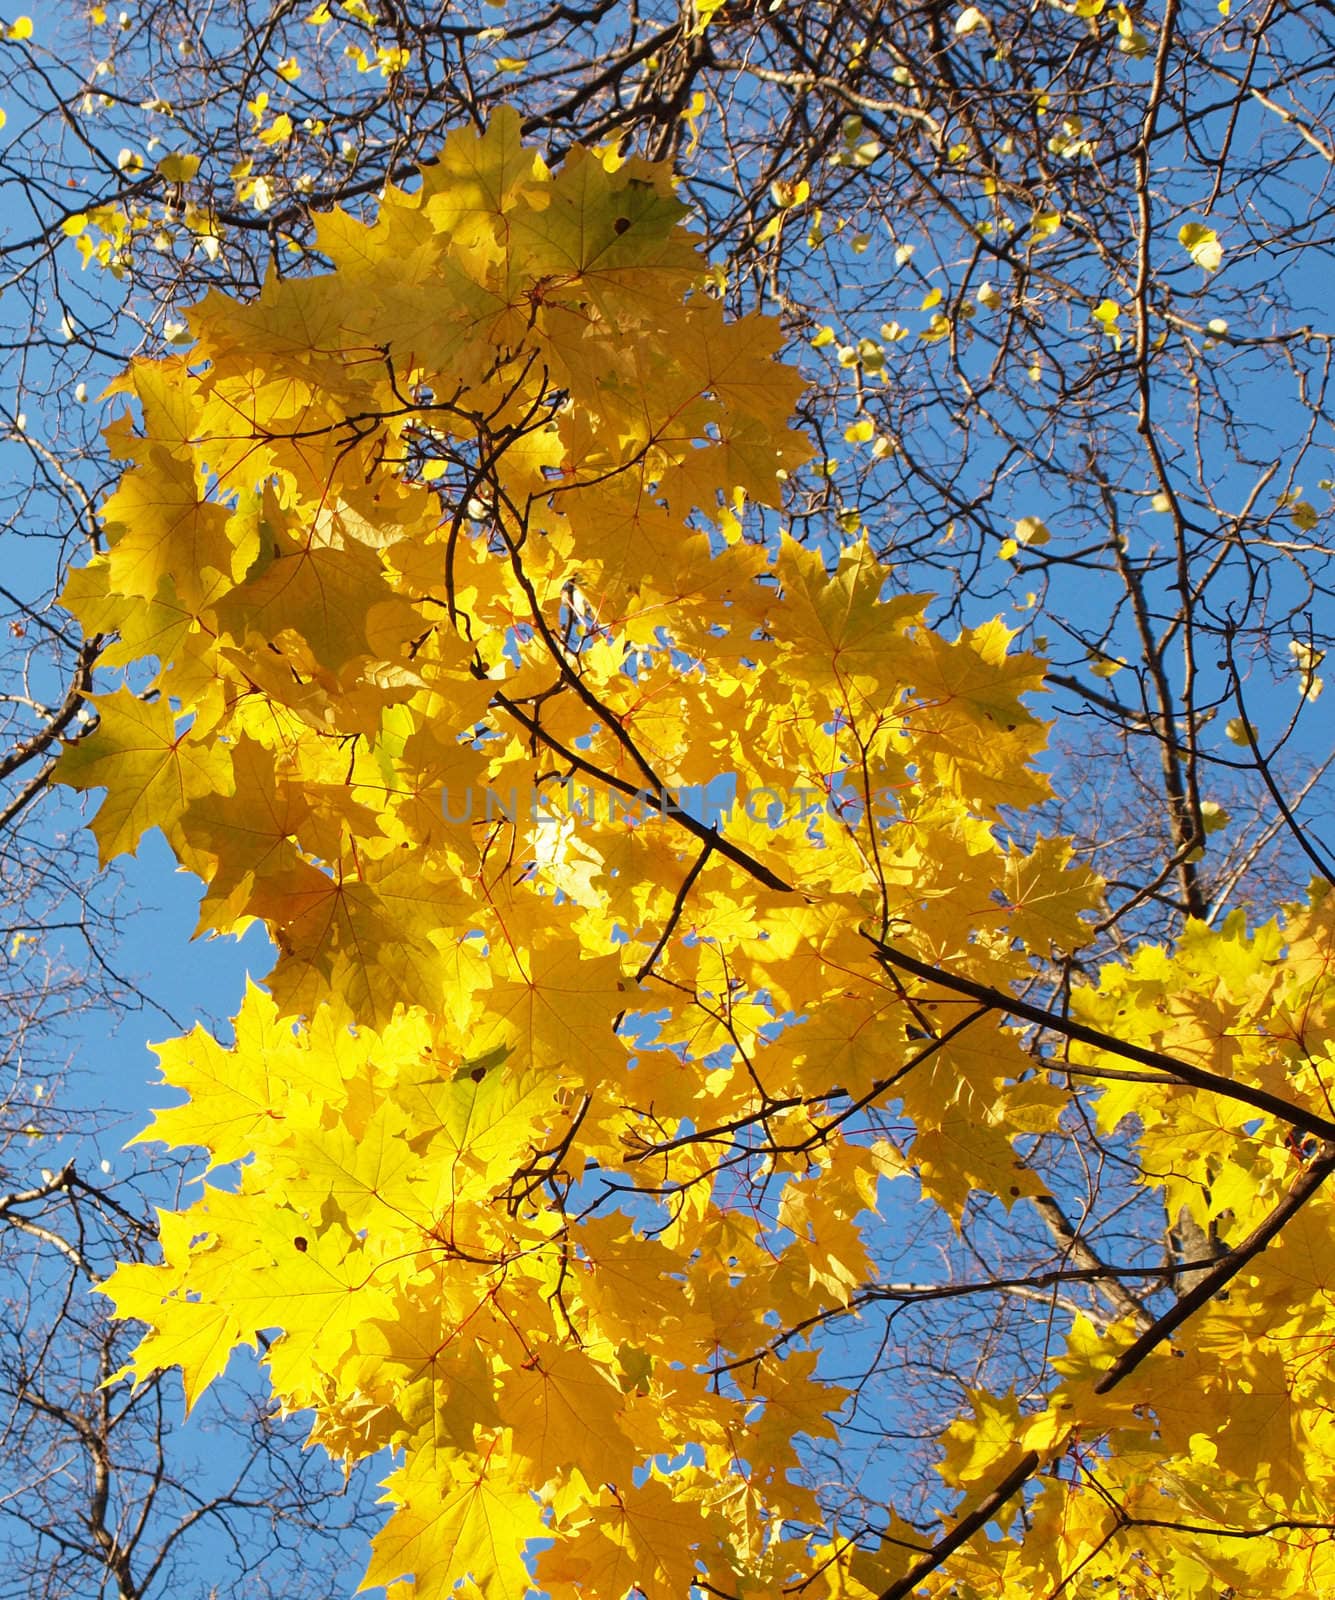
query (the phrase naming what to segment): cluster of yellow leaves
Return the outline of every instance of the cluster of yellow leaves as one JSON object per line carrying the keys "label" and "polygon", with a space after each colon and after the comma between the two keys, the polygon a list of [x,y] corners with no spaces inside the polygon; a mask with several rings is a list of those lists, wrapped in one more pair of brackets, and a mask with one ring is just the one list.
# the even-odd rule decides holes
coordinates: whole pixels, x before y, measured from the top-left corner
{"label": "cluster of yellow leaves", "polygon": [[[816,552],[747,531],[807,451],[787,423],[798,388],[766,318],[725,319],[663,169],[578,150],[553,174],[501,114],[484,135],[456,134],[413,192],[389,190],[372,225],[336,212],[318,224],[328,274],[270,283],[250,306],[213,294],[191,313],[189,353],[134,365],[117,386],[137,407],[109,431],[125,473],[104,511],[108,550],[73,576],[64,600],[130,681],[98,699],[98,727],[63,756],[60,781],[107,791],[92,825],[106,860],[157,827],[204,886],[200,931],[235,932],[260,919],[281,951],[265,990],[249,990],[227,1049],[201,1031],[159,1048],[165,1079],[190,1095],[145,1135],[205,1149],[225,1179],[162,1224],[162,1264],[122,1267],[107,1286],[119,1312],[148,1324],[133,1372],[179,1364],[192,1402],[236,1348],[276,1332],[265,1358],[275,1394],[340,1458],[402,1451],[367,1579],[441,1596],[466,1577],[486,1596],[683,1597],[694,1581],[748,1596],[873,1594],[909,1565],[902,1540],[874,1553],[847,1547],[800,1478],[800,1438],[827,1435],[844,1396],[786,1327],[848,1306],[868,1281],[879,1179],[906,1172],[956,1218],[975,1189],[1013,1202],[1043,1189],[1015,1141],[1057,1127],[1065,1096],[990,1009],[883,963],[887,940],[926,966],[1003,992],[1079,943],[1099,885],[1052,840],[1026,851],[1007,841],[998,816],[1047,793],[1032,764],[1045,732],[1021,700],[1041,679],[998,622],[946,641],[861,544],[830,574]],[[895,1102],[915,1133],[907,1149],[857,1133],[851,1110]],[[723,779],[740,798],[715,824],[689,798]]]}
{"label": "cluster of yellow leaves", "polygon": [[[1331,1351],[1335,1335],[1335,1201],[1320,1191],[1179,1332],[1140,1359],[1131,1382],[1107,1383],[1116,1358],[1137,1330],[1121,1325],[1102,1335],[1078,1318],[1054,1367],[1061,1380],[1040,1408],[1022,1408],[1014,1396],[975,1395],[971,1414],[949,1429],[943,1473],[958,1488],[986,1487],[1027,1449],[1067,1460],[1026,1507],[1026,1537],[990,1542],[951,1570],[972,1580],[962,1594],[1051,1594],[1078,1571],[1082,1593],[1169,1594],[1176,1600],[1324,1595],[1335,1592],[1335,1550],[1329,1510],[1335,1499],[1335,1453],[1330,1442]],[[1237,912],[1219,930],[1191,922],[1174,951],[1147,946],[1127,965],[1104,968],[1098,987],[1075,990],[1076,1015],[1129,1043],[1155,1049],[1329,1119],[1335,1087],[1335,893],[1317,888],[1310,902],[1251,932]],[[1185,1084],[1149,1090],[1145,1082],[1122,1081],[1101,1093],[1097,1115],[1106,1136],[1131,1118],[1144,1184],[1163,1191],[1170,1218],[1186,1213],[1221,1252],[1252,1237],[1306,1169],[1313,1141],[1289,1135],[1246,1105]],[[1071,1046],[1073,1062],[1114,1064],[1089,1046]]]}

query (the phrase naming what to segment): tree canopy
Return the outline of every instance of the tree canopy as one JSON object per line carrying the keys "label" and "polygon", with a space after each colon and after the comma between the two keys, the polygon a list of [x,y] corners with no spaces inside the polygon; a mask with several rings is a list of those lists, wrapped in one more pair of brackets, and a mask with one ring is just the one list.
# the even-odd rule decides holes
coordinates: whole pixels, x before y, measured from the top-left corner
{"label": "tree canopy", "polygon": [[[581,1595],[1305,1595],[1333,1589],[1327,1420],[1332,874],[1310,816],[1324,772],[1309,729],[1327,642],[1321,265],[1328,251],[1328,51],[1306,17],[1252,5],[1155,14],[1084,0],[1031,9],[505,7],[495,22],[414,5],[228,6],[204,27],[169,5],[87,16],[93,69],[22,21],[8,26],[18,80],[64,108],[69,150],[22,173],[35,231],[8,250],[39,327],[49,263],[62,331],[25,371],[31,507],[61,501],[96,551],[61,579],[69,623],[43,644],[64,687],[12,761],[28,819],[47,780],[104,794],[91,824],[103,866],[157,828],[203,888],[200,933],[270,932],[277,963],[223,1034],[202,1028],[157,1047],[165,1081],[187,1094],[141,1137],[207,1153],[201,1198],[160,1216],[159,1261],[128,1260],[106,1285],[117,1313],[148,1329],[122,1380],[178,1366],[193,1404],[241,1346],[260,1347],[274,1397],[337,1460],[381,1459],[389,1510],[366,1579],[400,1592]],[[66,420],[76,364],[123,353],[136,326],[144,348],[112,386],[104,441]]]}
{"label": "tree canopy", "polygon": [[[368,1579],[444,1595],[465,1579],[483,1593],[868,1593],[1069,1586],[1273,1593],[1281,1563],[1296,1594],[1324,1584],[1323,1373],[1326,1199],[1335,1135],[1325,1096],[1330,920],[1324,897],[1255,932],[1239,914],[1044,995],[1044,978],[1092,941],[1101,885],[1059,837],[1025,843],[1010,818],[1044,797],[1043,725],[1022,702],[1042,678],[999,620],[945,638],[861,540],[836,565],[756,518],[808,455],[786,422],[799,388],[766,318],[728,318],[684,227],[667,169],[577,147],[552,171],[501,111],[482,135],[455,133],[412,191],[388,190],[370,224],[335,211],[315,223],[326,272],[270,281],[251,305],[214,293],[190,313],[188,351],[134,365],[119,386],[138,411],[109,434],[125,472],[103,513],[108,552],[74,574],[64,603],[154,676],[97,698],[99,726],[65,755],[58,779],[107,791],[92,827],[109,858],[156,825],[206,887],[200,927],[226,933],[262,918],[281,955],[239,1012],[230,1049],[199,1031],[160,1050],[165,1079],[191,1097],[147,1132],[241,1171],[162,1224],[163,1264],[122,1266],[107,1286],[119,1312],[149,1325],[132,1370],[180,1364],[192,1400],[237,1347],[279,1328],[264,1361],[283,1408],[313,1413],[313,1439],[345,1459],[401,1451]],[[941,1432],[940,1474],[960,1494],[943,1535],[835,1498],[803,1474],[803,1440],[835,1437],[858,1392],[836,1378],[820,1331],[891,1294],[885,1218],[920,1197],[958,1226],[973,1196],[1063,1209],[1037,1151],[1064,1137],[1129,1168],[1124,1207],[1165,1206],[1226,1246],[1162,1309],[1152,1293],[1176,1272],[1141,1260],[1052,1268],[1107,1301],[1012,1355],[1046,1380],[974,1392]],[[738,791],[721,819],[701,814],[721,777]]]}

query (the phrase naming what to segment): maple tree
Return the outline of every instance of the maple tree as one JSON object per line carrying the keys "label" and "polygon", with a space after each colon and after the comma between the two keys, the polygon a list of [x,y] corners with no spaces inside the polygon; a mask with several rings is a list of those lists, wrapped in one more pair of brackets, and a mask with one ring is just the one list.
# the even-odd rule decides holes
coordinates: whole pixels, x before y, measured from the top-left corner
{"label": "maple tree", "polygon": [[[136,1251],[148,1166],[113,1184],[86,1158],[84,1103],[32,1102],[32,1069],[71,1000],[97,995],[117,937],[49,770],[59,734],[87,726],[94,644],[53,607],[70,553],[101,541],[95,510],[119,468],[100,442],[96,397],[111,363],[182,337],[180,309],[211,282],[249,300],[266,276],[322,269],[310,213],[338,203],[369,219],[386,176],[404,182],[452,127],[511,99],[547,154],[606,139],[674,161],[731,311],[775,308],[808,386],[796,406],[817,452],[784,483],[784,525],[823,551],[867,537],[897,588],[935,592],[929,613],[951,631],[1000,611],[1045,661],[1053,794],[1010,822],[1024,838],[1065,834],[1107,885],[1090,944],[1056,959],[1032,996],[1062,1011],[1066,984],[1146,940],[1175,948],[1187,917],[1218,926],[1233,905],[1261,924],[1327,859],[1307,822],[1321,796],[1321,652],[1330,645],[1325,433],[1330,62],[1320,11],[1237,1],[1217,7],[993,4],[961,8],[553,5],[524,0],[481,12],[409,0],[301,6],[225,0],[203,12],[166,0],[86,9],[56,0],[0,28],[0,103],[9,118],[1,186],[15,224],[5,238],[7,532],[2,848],[11,921],[26,941],[5,965],[17,1073],[4,1105],[6,1176],[6,1240],[24,1239],[52,1291],[21,1306],[17,1391],[33,1372],[96,1421],[104,1397],[75,1391],[113,1336],[69,1294],[57,1246],[12,1226],[21,1212],[68,1244],[94,1210]],[[883,1227],[864,1233],[879,1279],[861,1314],[821,1323],[822,1367],[858,1390],[835,1434],[801,1441],[805,1477],[847,1535],[870,1547],[890,1497],[926,1542],[942,1509],[938,1435],[977,1393],[1043,1394],[1048,1317],[1108,1320],[1192,1288],[1236,1229],[1197,1222],[1175,1191],[1137,1184],[1128,1131],[1068,1122],[1025,1152],[1051,1193],[1010,1207],[973,1189],[954,1229],[943,1210],[892,1204]],[[33,1411],[5,1447],[31,1465],[5,1516],[64,1531],[46,1583],[92,1589],[69,1553],[86,1540],[78,1494],[61,1500],[43,1461],[94,1456],[104,1441]],[[171,1378],[136,1397],[167,1459],[209,1420],[169,1438]],[[46,1186],[74,1153],[94,1191]],[[55,1355],[62,1328],[88,1353]],[[139,1552],[154,1540],[146,1494]],[[118,1482],[147,1483],[123,1457]]]}
{"label": "maple tree", "polygon": [[[267,926],[280,955],[264,986],[249,988],[228,1044],[200,1029],[158,1048],[165,1080],[188,1094],[143,1136],[206,1151],[217,1180],[161,1223],[162,1263],[122,1265],[106,1286],[119,1314],[147,1325],[132,1375],[179,1365],[190,1402],[261,1337],[273,1393],[344,1461],[396,1452],[367,1579],[403,1594],[769,1595],[1322,1593],[1333,1577],[1325,1385],[1334,1123],[1326,1086],[1334,1003],[1328,883],[1261,927],[1239,913],[1089,970],[1104,886],[1060,836],[1026,834],[1023,814],[1046,802],[1041,665],[998,619],[942,634],[863,539],[832,561],[778,529],[773,512],[811,448],[789,422],[802,390],[766,317],[727,315],[665,168],[602,145],[548,166],[504,110],[481,133],[457,131],[410,189],[388,188],[372,221],[334,210],[313,224],[325,271],[269,280],[249,303],[215,291],[189,312],[189,348],[132,366],[116,386],[134,405],[108,434],[123,475],[103,510],[107,550],[73,573],[64,601],[127,682],[96,697],[97,728],[65,751],[57,779],[105,793],[92,827],[107,861],[157,827],[204,888],[201,932]],[[893,1306],[1014,1288],[1035,1311],[1009,1354],[1016,1382],[972,1389],[938,1424],[938,1491],[905,1491],[883,1467],[880,1511],[811,1474],[822,1444],[853,1429],[861,1397],[835,1371],[838,1334]],[[920,1199],[950,1232],[981,1206],[1042,1218],[1042,1248],[1009,1282],[916,1287],[889,1278],[894,1215]],[[1170,1261],[1119,1244],[1116,1218],[1167,1211],[1208,1248]],[[1071,1224],[1071,1161],[1125,1173],[1110,1215]]]}

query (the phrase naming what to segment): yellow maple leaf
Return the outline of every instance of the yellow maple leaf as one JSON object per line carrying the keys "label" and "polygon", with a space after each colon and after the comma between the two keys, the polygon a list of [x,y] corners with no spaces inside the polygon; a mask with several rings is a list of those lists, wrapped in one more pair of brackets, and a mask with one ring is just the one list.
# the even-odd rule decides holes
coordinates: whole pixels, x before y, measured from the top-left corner
{"label": "yellow maple leaf", "polygon": [[171,837],[192,798],[213,793],[229,794],[234,789],[230,753],[219,743],[197,744],[188,739],[181,718],[164,699],[148,701],[124,687],[111,694],[97,697],[98,725],[89,735],[64,749],[53,780],[81,790],[105,786],[107,792],[91,824],[103,863],[122,853],[134,853],[145,830],[158,825]]}
{"label": "yellow maple leaf", "polygon": [[529,1572],[522,1553],[528,1541],[545,1535],[541,1506],[527,1490],[507,1484],[502,1475],[472,1474],[463,1461],[454,1461],[442,1472],[436,1463],[415,1455],[385,1481],[386,1499],[394,1508],[391,1519],[373,1541],[371,1560],[361,1586],[363,1590],[410,1575],[414,1580],[413,1593],[422,1600],[432,1600],[451,1593],[462,1578],[471,1578],[485,1600],[512,1600],[530,1587]]}

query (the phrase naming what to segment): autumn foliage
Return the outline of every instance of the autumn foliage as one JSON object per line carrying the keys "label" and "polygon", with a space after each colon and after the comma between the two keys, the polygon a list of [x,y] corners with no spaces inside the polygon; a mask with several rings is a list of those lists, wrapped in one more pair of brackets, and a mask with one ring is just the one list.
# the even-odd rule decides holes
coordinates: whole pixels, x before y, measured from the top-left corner
{"label": "autumn foliage", "polygon": [[[125,472],[104,513],[108,550],[73,576],[65,601],[125,680],[98,700],[98,729],[66,750],[60,780],[107,791],[92,825],[107,860],[157,826],[204,886],[200,930],[224,935],[263,921],[281,954],[222,1044],[201,1030],[159,1047],[165,1081],[189,1095],[143,1135],[205,1150],[218,1176],[190,1209],[161,1217],[162,1265],[125,1265],[106,1285],[119,1314],[147,1324],[134,1374],[177,1364],[193,1401],[239,1347],[263,1343],[273,1394],[338,1458],[397,1452],[367,1579],[403,1594],[572,1597],[813,1596],[1297,1595],[1335,1592],[1328,1366],[1335,1266],[1323,1180],[1334,1161],[1330,899],[1250,932],[1238,916],[1082,977],[1102,890],[1060,839],[1025,837],[1023,811],[1045,796],[1040,660],[1011,652],[1000,621],[945,638],[862,543],[830,559],[778,529],[779,488],[811,448],[788,424],[799,387],[767,318],[726,319],[663,168],[579,149],[551,172],[502,113],[482,136],[459,132],[410,191],[388,190],[372,226],[335,211],[318,222],[325,273],[271,282],[250,305],[214,293],[191,312],[187,352],[134,365],[118,385],[134,406],[110,435]],[[1132,1292],[1102,1263],[1115,1314],[1102,1324],[1037,1308],[1034,1339],[1048,1348],[1047,1393],[975,1393],[970,1414],[941,1420],[942,1523],[915,1527],[887,1508],[880,1543],[851,1539],[804,1471],[804,1441],[836,1437],[850,1400],[822,1356],[821,1330],[876,1298],[878,1234],[920,1197],[956,1219],[978,1193],[1015,1208],[1049,1194],[1029,1151],[1079,1122],[1217,1247],[1178,1296],[1171,1271]]]}

